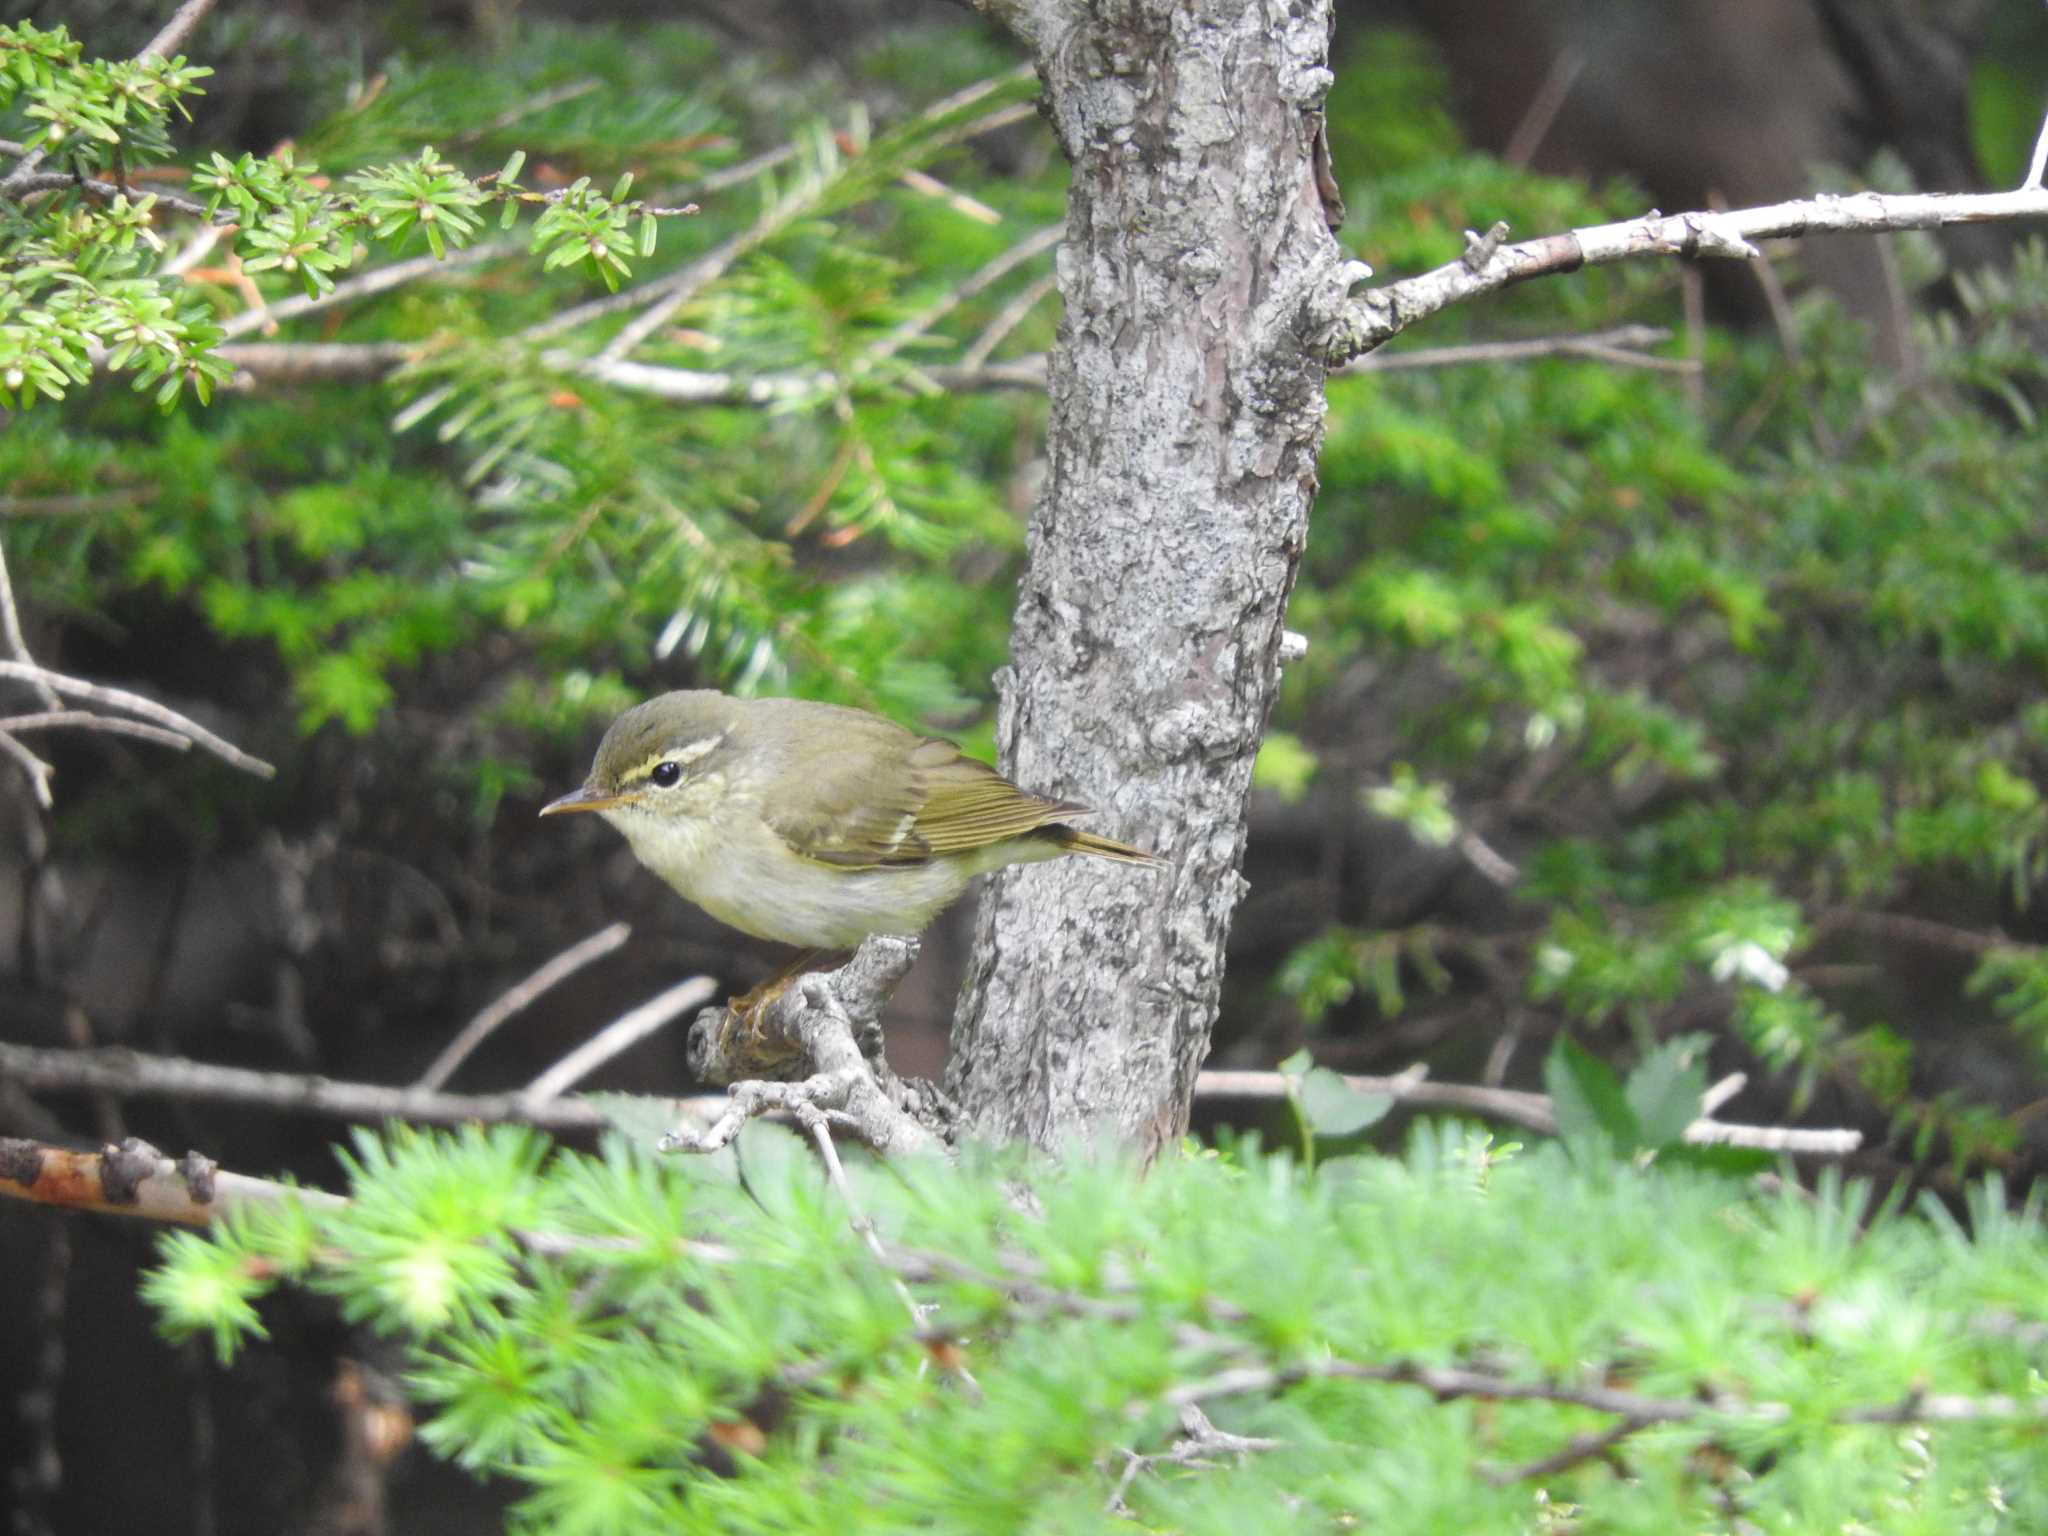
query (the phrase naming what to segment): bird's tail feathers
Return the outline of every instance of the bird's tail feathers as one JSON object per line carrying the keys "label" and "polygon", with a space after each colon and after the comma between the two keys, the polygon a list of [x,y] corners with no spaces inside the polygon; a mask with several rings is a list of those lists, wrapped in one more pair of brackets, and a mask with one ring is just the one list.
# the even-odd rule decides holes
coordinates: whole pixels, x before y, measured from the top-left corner
{"label": "bird's tail feathers", "polygon": [[1044,829],[1063,850],[1096,856],[1124,863],[1149,866],[1163,863],[1159,856],[1120,842],[1061,823]]}

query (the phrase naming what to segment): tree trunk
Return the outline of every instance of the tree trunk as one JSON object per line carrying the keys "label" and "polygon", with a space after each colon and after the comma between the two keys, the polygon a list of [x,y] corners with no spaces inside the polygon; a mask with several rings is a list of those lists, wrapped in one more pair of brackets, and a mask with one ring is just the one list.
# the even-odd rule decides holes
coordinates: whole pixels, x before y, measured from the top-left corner
{"label": "tree trunk", "polygon": [[975,950],[954,1028],[951,1085],[979,1136],[1052,1145],[1079,1136],[1111,1138],[1147,1157],[1182,1133],[1217,1008],[1228,925],[1241,891],[1246,791],[1277,681],[1283,616],[1305,536],[1323,427],[1325,369],[1317,344],[1345,296],[1344,263],[1326,222],[1320,108],[1328,83],[1329,0],[1123,0],[989,1],[1036,52],[1051,120],[1073,167],[1066,238],[1057,260],[1065,311],[1050,369],[1049,483],[1032,521],[997,726],[1004,766],[1021,783],[1095,806],[1101,831],[1151,847],[1169,862],[1156,872],[1076,858],[997,876],[981,893]]}

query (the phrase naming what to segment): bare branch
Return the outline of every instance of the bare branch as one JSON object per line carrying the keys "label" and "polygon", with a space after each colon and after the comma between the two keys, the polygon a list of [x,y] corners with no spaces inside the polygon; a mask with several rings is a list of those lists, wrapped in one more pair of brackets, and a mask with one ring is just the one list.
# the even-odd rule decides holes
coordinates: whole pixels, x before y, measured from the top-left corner
{"label": "bare branch", "polygon": [[1585,53],[1578,48],[1568,47],[1558,52],[1502,151],[1502,159],[1507,165],[1520,169],[1527,167],[1553,124],[1586,64]]}
{"label": "bare branch", "polygon": [[[1458,1084],[1435,1083],[1414,1074],[1391,1077],[1345,1075],[1344,1080],[1359,1092],[1386,1097],[1418,1107],[1464,1111],[1522,1126],[1542,1134],[1557,1135],[1557,1122],[1549,1097],[1532,1092]],[[1733,1124],[1703,1117],[1689,1125],[1684,1138],[1690,1144],[1720,1144],[1763,1150],[1832,1157],[1846,1156],[1861,1147],[1862,1133],[1852,1129],[1807,1129]],[[1209,1069],[1197,1074],[1196,1097],[1267,1100],[1286,1099],[1290,1091],[1285,1073]]]}
{"label": "bare branch", "polygon": [[[852,384],[834,373],[818,372],[757,375],[679,369],[636,363],[625,359],[582,362],[567,354],[555,353],[546,360],[608,385],[681,403],[766,406],[817,395],[838,393]],[[1045,358],[1040,356],[973,369],[939,367],[919,369],[915,377],[938,392],[973,393],[1012,389],[1043,390],[1045,381]]]}
{"label": "bare branch", "polygon": [[137,58],[160,57],[172,57],[213,6],[215,0],[185,0],[164,26],[138,54]]}
{"label": "bare branch", "polygon": [[340,304],[382,293],[427,276],[520,254],[524,247],[519,241],[499,240],[447,252],[444,257],[421,256],[375,268],[338,284],[320,296],[300,295],[239,314],[223,324],[224,338],[231,340],[267,326]]}
{"label": "bare branch", "polygon": [[275,767],[245,752],[180,713],[138,694],[77,679],[30,663],[0,660],[0,678],[47,685],[59,693],[136,715],[186,737],[236,767],[265,778],[275,777]]}
{"label": "bare branch", "polygon": [[[255,1071],[119,1049],[77,1050],[35,1048],[0,1042],[0,1078],[30,1091],[102,1091],[125,1097],[240,1103],[354,1121],[402,1120],[426,1124],[519,1123],[559,1132],[585,1132],[600,1129],[608,1122],[599,1109],[580,1099],[532,1100],[522,1093],[471,1095],[343,1081],[315,1075]],[[727,1109],[722,1095],[672,1100],[677,1116],[707,1120]]]}
{"label": "bare branch", "polygon": [[[656,300],[620,330],[598,354],[601,361],[621,360],[662,327],[701,290],[722,275],[741,256],[765,241],[791,221],[808,202],[785,198],[751,227],[728,239],[672,277],[643,285],[640,298]],[[535,337],[551,335],[574,326],[576,310],[571,309],[528,332]]]}
{"label": "bare branch", "polygon": [[453,137],[450,142],[457,145],[475,142],[539,113],[601,89],[604,82],[595,78],[584,78],[538,93],[481,125]]}
{"label": "bare branch", "polygon": [[54,806],[54,797],[49,784],[55,770],[52,766],[23,745],[10,734],[0,733],[0,752],[13,759],[30,781],[32,792],[42,809],[49,810]]}
{"label": "bare branch", "polygon": [[626,1013],[564,1057],[528,1085],[522,1096],[531,1102],[544,1103],[553,1100],[603,1064],[662,1027],[687,1010],[708,1001],[718,990],[714,980],[699,975],[676,985]]}
{"label": "bare branch", "polygon": [[0,1138],[0,1195],[42,1204],[194,1225],[207,1225],[224,1209],[237,1204],[297,1201],[325,1209],[347,1203],[338,1196],[217,1170],[215,1164],[194,1152],[174,1161],[134,1137],[91,1153],[13,1138]]}
{"label": "bare branch", "polygon": [[[1418,1385],[1440,1401],[1467,1398],[1495,1401],[1548,1401],[1618,1415],[1640,1427],[1715,1418],[1759,1424],[1784,1423],[1792,1414],[1786,1403],[1717,1397],[1657,1398],[1607,1386],[1575,1386],[1554,1381],[1517,1379],[1472,1369],[1424,1366],[1411,1361],[1373,1362],[1321,1357],[1287,1365],[1241,1364],[1169,1390],[1163,1400],[1175,1407],[1323,1379],[1353,1380]],[[1845,1407],[1830,1415],[1831,1423],[1898,1424],[1934,1422],[2023,1422],[2048,1420],[2048,1399],[1950,1394],[1911,1394],[1896,1403]]]}
{"label": "bare branch", "polygon": [[1471,343],[1396,351],[1374,351],[1351,361],[1335,374],[1340,377],[1367,373],[1490,363],[1522,362],[1557,356],[1579,356],[1626,366],[1673,372],[1697,372],[1697,361],[1656,356],[1637,350],[1667,341],[1672,333],[1667,328],[1642,325],[1629,325],[1592,333],[1506,341]]}
{"label": "bare branch", "polygon": [[1482,877],[1501,889],[1512,889],[1519,881],[1519,868],[1498,851],[1473,829],[1461,826],[1454,839],[1456,848]]}
{"label": "bare branch", "polygon": [[1623,1440],[1646,1427],[1650,1421],[1628,1416],[1606,1430],[1577,1436],[1557,1453],[1508,1469],[1482,1468],[1481,1475],[1490,1483],[1500,1486],[1552,1476],[1584,1461],[1603,1456]]}
{"label": "bare branch", "polygon": [[1188,1466],[1209,1466],[1217,1455],[1231,1455],[1241,1459],[1248,1454],[1279,1449],[1286,1443],[1276,1438],[1240,1436],[1218,1429],[1196,1404],[1187,1404],[1180,1412],[1181,1437],[1166,1451],[1146,1454],[1124,1449],[1126,1464],[1105,1506],[1111,1513],[1130,1514],[1123,1497],[1140,1473],[1161,1465]]}
{"label": "bare branch", "polygon": [[16,198],[54,191],[81,191],[104,201],[126,198],[130,203],[139,203],[146,197],[152,199],[155,207],[210,221],[222,227],[236,223],[233,216],[225,212],[209,215],[206,205],[180,195],[157,189],[142,191],[102,180],[58,172],[38,172],[12,178],[0,188],[0,194]]}
{"label": "bare branch", "polygon": [[66,710],[60,708],[49,712],[0,718],[0,733],[58,728],[84,728],[108,734],[124,735],[145,740],[179,751],[189,750],[194,744],[191,738],[157,726],[81,710]]}
{"label": "bare branch", "polygon": [[823,1112],[834,1126],[850,1131],[882,1155],[895,1155],[937,1150],[943,1145],[943,1109],[931,1084],[906,1085],[891,1072],[881,1053],[880,1011],[919,953],[916,938],[870,937],[845,966],[832,973],[803,975],[763,1006],[734,1012],[725,1008],[708,1010],[692,1026],[689,1049],[691,1070],[702,1080],[730,1083],[726,1112],[707,1129],[678,1129],[663,1140],[664,1151],[711,1152],[730,1144],[747,1120],[774,1110]]}
{"label": "bare branch", "polygon": [[477,1013],[414,1082],[414,1087],[432,1090],[441,1088],[452,1074],[499,1027],[553,987],[587,965],[616,951],[630,936],[630,926],[620,921],[600,930],[557,954]]}
{"label": "bare branch", "polygon": [[2019,190],[2026,191],[2040,190],[2043,186],[2044,174],[2048,174],[2048,118],[2045,118],[2033,150],[2027,174]]}
{"label": "bare branch", "polygon": [[[987,357],[1049,289],[1049,283],[1035,283],[1024,289],[962,356],[960,364],[918,367],[905,379],[885,374],[849,378],[826,370],[764,374],[688,369],[581,356],[563,349],[543,354],[544,364],[612,387],[684,404],[766,407],[808,398],[902,388],[905,383],[936,393],[977,393],[1044,389],[1047,359],[1041,354],[993,364]],[[1343,374],[1526,361],[1555,356],[1579,356],[1623,366],[1675,372],[1696,372],[1698,360],[1665,358],[1633,350],[1667,340],[1669,331],[1650,326],[1627,326],[1583,335],[1468,344],[1368,354],[1345,367]],[[427,343],[229,343],[214,352],[257,378],[339,379],[380,376],[419,357]]]}
{"label": "bare branch", "polygon": [[1528,279],[1648,256],[1757,258],[1759,240],[1829,233],[1877,233],[2048,217],[2048,189],[2030,185],[2014,192],[1970,194],[1878,194],[1825,195],[1744,210],[1648,215],[1639,219],[1566,232],[1483,251],[1476,250],[1433,271],[1362,292],[1352,298],[1326,346],[1326,357],[1334,368],[1374,349],[1401,331],[1447,307]]}
{"label": "bare branch", "polygon": [[1888,944],[1933,948],[1968,955],[1982,955],[2005,947],[2012,942],[1997,930],[1988,933],[1909,914],[1842,907],[1826,910],[1813,920],[1814,940],[1841,930],[1860,932]]}
{"label": "bare branch", "polygon": [[867,359],[878,361],[892,356],[962,304],[975,297],[1019,267],[1056,246],[1066,233],[1064,221],[1044,228],[1011,246],[926,308],[907,319],[869,349]]}
{"label": "bare branch", "polygon": [[1741,1072],[1729,1074],[1713,1083],[1702,1096],[1700,1111],[1703,1116],[1711,1116],[1715,1111],[1738,1095],[1747,1085],[1747,1075]]}
{"label": "bare branch", "polygon": [[[4,549],[0,546],[0,632],[13,656],[20,662],[31,666],[35,665],[26,643],[19,617]],[[61,699],[45,680],[38,678],[33,681],[32,686],[47,708],[54,711],[61,708]]]}
{"label": "bare branch", "polygon": [[1022,289],[995,315],[962,355],[960,367],[969,372],[983,368],[995,350],[1057,286],[1057,272],[1048,272]]}
{"label": "bare branch", "polygon": [[[890,1282],[906,1309],[914,1328],[923,1328],[930,1308],[918,1303],[900,1276],[891,1269],[888,1251],[877,1235],[872,1221],[865,1216],[847,1178],[835,1146],[825,1114],[814,1105],[806,1104],[797,1109],[797,1117],[812,1136],[826,1167],[829,1179],[848,1211],[850,1225],[889,1276]],[[960,1374],[978,1394],[978,1386],[962,1366]]]}
{"label": "bare branch", "polygon": [[368,377],[380,377],[414,361],[426,350],[426,344],[413,342],[347,343],[229,343],[215,347],[212,354],[252,377],[283,382],[341,380]]}

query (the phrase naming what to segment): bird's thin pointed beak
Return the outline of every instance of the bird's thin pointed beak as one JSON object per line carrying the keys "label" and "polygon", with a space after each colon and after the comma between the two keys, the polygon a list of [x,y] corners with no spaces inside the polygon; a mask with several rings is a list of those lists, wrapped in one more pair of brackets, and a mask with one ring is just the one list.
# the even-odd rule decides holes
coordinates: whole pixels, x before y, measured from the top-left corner
{"label": "bird's thin pointed beak", "polygon": [[607,794],[588,784],[545,805],[538,814],[544,816],[572,812],[603,811],[628,803],[638,796]]}

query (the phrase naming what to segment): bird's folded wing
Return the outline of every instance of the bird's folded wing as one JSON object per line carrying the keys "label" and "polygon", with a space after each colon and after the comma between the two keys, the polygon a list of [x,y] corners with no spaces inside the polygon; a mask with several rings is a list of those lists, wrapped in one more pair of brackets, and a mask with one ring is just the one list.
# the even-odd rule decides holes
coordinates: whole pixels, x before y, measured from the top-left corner
{"label": "bird's folded wing", "polygon": [[[1005,841],[1086,813],[1084,807],[1023,792],[986,765],[963,756],[952,743],[905,734],[905,753],[896,771],[835,774],[829,767],[815,783],[802,812],[768,812],[769,825],[797,852],[814,860],[850,869],[921,863]],[[894,792],[878,791],[878,784],[894,785]]]}

